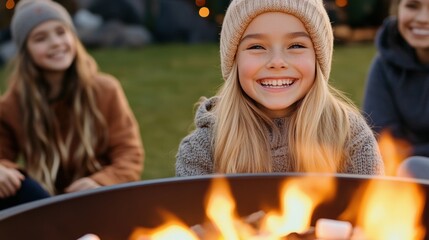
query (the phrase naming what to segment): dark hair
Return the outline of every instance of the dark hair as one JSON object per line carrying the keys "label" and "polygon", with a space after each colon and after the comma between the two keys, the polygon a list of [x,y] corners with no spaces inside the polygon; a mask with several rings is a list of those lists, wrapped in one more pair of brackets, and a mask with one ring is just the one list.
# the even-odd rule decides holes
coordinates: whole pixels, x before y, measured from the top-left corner
{"label": "dark hair", "polygon": [[400,4],[401,0],[391,0],[391,2],[389,12],[391,16],[395,16],[398,14],[398,10],[399,2]]}

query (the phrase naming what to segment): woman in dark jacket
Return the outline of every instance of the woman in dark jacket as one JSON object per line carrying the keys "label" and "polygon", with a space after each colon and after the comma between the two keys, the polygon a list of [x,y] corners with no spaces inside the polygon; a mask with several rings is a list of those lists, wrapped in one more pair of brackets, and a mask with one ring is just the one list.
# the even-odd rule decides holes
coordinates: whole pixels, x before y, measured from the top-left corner
{"label": "woman in dark jacket", "polygon": [[[400,168],[400,172],[404,168],[410,170],[409,164],[415,165],[416,161],[419,165],[418,169],[422,169],[421,164],[429,167],[429,0],[394,0],[391,7],[395,9],[394,14],[386,20],[377,35],[376,42],[378,53],[373,62],[369,73],[364,100],[363,109],[366,113],[370,124],[378,134],[389,132],[398,142],[405,143],[396,146],[397,151],[403,160],[407,159]],[[424,170],[421,175],[415,172],[410,173],[414,176],[429,178],[429,171]],[[392,161],[390,158],[383,161]]]}

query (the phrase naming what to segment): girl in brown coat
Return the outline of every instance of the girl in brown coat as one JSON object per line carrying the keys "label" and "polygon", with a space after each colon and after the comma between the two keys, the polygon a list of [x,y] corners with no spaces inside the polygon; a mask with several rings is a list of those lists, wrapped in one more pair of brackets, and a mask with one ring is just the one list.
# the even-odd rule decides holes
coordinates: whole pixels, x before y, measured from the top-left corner
{"label": "girl in brown coat", "polygon": [[[28,201],[51,195],[86,190],[102,186],[139,180],[143,165],[143,148],[140,137],[138,125],[118,81],[112,76],[100,73],[94,60],[86,51],[75,32],[70,16],[62,6],[52,1],[40,0],[21,0],[17,5],[11,24],[12,36],[19,50],[10,75],[10,87],[0,99],[0,209],[21,203],[22,195]],[[17,164],[18,159],[22,159],[21,164]]]}

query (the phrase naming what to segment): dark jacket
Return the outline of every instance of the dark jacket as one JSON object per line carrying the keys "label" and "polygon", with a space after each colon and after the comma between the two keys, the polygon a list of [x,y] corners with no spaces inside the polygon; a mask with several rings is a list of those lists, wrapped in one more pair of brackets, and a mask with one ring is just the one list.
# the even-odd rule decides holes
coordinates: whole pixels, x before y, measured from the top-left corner
{"label": "dark jacket", "polygon": [[422,64],[418,59],[413,48],[403,39],[398,30],[396,18],[387,18],[377,35],[376,44],[378,52],[372,63],[366,85],[363,107],[364,112],[368,115],[368,120],[373,129],[378,133],[388,129],[391,131],[394,137],[402,139],[412,145],[412,155],[429,156],[429,65]]}

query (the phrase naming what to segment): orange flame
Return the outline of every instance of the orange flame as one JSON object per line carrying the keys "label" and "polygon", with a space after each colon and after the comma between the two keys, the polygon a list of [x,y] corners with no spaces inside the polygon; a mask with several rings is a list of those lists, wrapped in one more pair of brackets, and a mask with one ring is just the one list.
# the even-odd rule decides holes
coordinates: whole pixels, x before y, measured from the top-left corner
{"label": "orange flame", "polygon": [[189,227],[180,220],[174,215],[163,210],[160,213],[166,221],[165,223],[155,228],[148,228],[138,227],[133,231],[128,240],[166,240],[170,239],[193,240],[197,240],[199,239],[195,233],[189,230]]}
{"label": "orange flame", "polygon": [[303,232],[309,228],[313,211],[320,203],[334,196],[335,188],[335,183],[332,178],[315,179],[311,177],[307,177],[302,179],[295,179],[283,183],[281,194],[281,206],[282,210],[281,214],[272,212],[268,213],[265,222],[264,230],[272,233],[277,237],[285,236],[293,232]]}
{"label": "orange flame", "polygon": [[230,240],[240,239],[238,233],[234,227],[235,219],[238,219],[235,214],[235,203],[233,198],[230,192],[229,186],[226,180],[222,178],[213,180],[211,188],[209,197],[207,203],[206,211],[209,218],[218,228],[222,236],[226,239]]}
{"label": "orange flame", "polygon": [[372,181],[369,185],[364,194],[362,203],[358,213],[359,214],[357,223],[362,229],[367,239],[388,240],[414,240],[423,239],[426,231],[420,220],[422,216],[425,203],[425,194],[417,184],[411,183],[404,185],[394,182]]}
{"label": "orange flame", "polygon": [[385,172],[387,176],[396,176],[398,167],[402,162],[406,158],[410,155],[410,144],[405,141],[400,139],[396,139],[392,136],[391,132],[386,130],[380,133],[378,144],[385,167]]}
{"label": "orange flame", "polygon": [[154,229],[140,228],[136,228],[130,236],[129,240],[166,240],[171,239],[192,240],[198,240],[199,238],[192,232],[189,229],[186,225],[177,220],[169,220],[167,223]]}
{"label": "orange flame", "polygon": [[[137,228],[128,240],[156,240],[179,239],[189,240],[204,239],[229,240],[250,239],[254,240],[259,239],[275,240],[284,239],[292,232],[301,233],[309,230],[314,211],[320,204],[330,200],[335,195],[337,188],[335,177],[306,176],[306,177],[288,179],[281,184],[280,195],[280,211],[268,210],[266,214],[262,214],[257,229],[249,223],[240,218],[236,212],[236,204],[231,193],[227,180],[223,178],[214,178],[208,193],[206,201],[206,213],[210,222],[204,224],[209,228],[202,225],[188,227],[173,216],[169,216],[165,224],[155,229]],[[353,202],[349,205],[344,214],[349,213],[347,219],[356,223],[353,239],[402,240],[420,240],[425,236],[426,230],[421,220],[425,205],[426,197],[422,187],[416,183],[391,180],[376,179],[370,181],[355,192]],[[198,231],[203,231],[203,239]]]}

